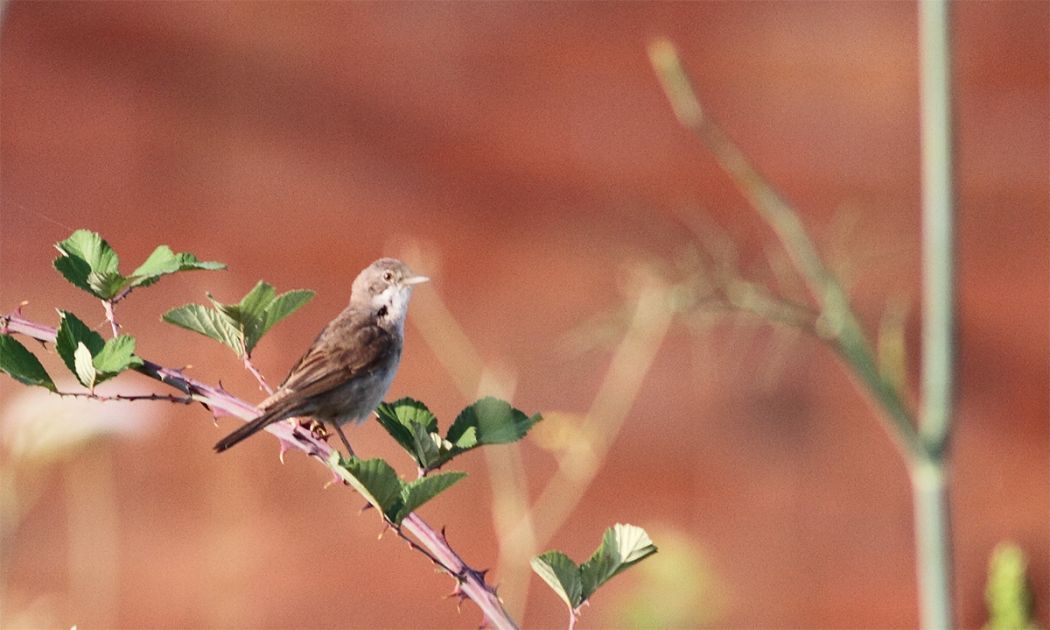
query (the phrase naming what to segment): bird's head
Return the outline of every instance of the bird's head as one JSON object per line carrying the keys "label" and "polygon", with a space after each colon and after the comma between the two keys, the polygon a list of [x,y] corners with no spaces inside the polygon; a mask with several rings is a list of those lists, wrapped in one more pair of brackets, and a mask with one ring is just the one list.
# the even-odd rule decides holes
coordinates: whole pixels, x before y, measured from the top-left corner
{"label": "bird's head", "polygon": [[425,276],[414,274],[408,266],[399,260],[391,258],[383,258],[374,262],[360,273],[355,280],[352,287],[351,303],[368,309],[381,321],[391,322],[400,327],[403,324],[413,286],[430,280]]}

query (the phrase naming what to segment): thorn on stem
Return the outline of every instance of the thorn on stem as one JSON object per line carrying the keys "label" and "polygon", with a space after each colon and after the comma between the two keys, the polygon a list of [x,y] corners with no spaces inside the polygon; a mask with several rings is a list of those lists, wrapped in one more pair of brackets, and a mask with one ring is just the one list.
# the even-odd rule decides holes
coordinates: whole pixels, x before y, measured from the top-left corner
{"label": "thorn on stem", "polygon": [[323,489],[326,490],[333,485],[338,484],[342,484],[343,480],[335,471],[330,469],[330,471],[332,474],[332,478],[324,484]]}
{"label": "thorn on stem", "polygon": [[282,464],[286,463],[285,462],[285,454],[293,449],[294,445],[287,440],[281,437],[278,437],[279,446],[280,448],[279,455],[279,459]]}
{"label": "thorn on stem", "polygon": [[465,597],[460,588],[459,583],[457,583],[454,588],[452,592],[451,592],[445,596],[444,595],[444,599],[450,599],[456,597],[460,599],[460,602]]}

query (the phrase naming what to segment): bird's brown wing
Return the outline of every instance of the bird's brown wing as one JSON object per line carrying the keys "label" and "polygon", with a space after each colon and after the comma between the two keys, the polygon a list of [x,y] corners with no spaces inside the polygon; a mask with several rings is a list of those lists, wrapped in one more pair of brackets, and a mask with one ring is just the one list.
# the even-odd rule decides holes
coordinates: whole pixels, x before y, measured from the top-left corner
{"label": "bird's brown wing", "polygon": [[263,408],[270,408],[281,402],[283,406],[295,406],[293,401],[302,401],[333,389],[358,374],[366,372],[390,353],[397,351],[396,340],[392,334],[373,323],[356,324],[348,312],[343,314],[322,332],[293,368],[276,393],[263,403]]}
{"label": "bird's brown wing", "polygon": [[374,323],[354,323],[369,322],[371,318],[354,317],[351,312],[344,312],[323,331],[291,371],[280,388],[260,405],[264,412],[216,444],[215,450],[219,452],[226,450],[269,424],[297,415],[312,413],[313,397],[321,395],[345,383],[355,376],[371,370],[378,364],[389,365],[389,354],[399,352],[399,339]]}

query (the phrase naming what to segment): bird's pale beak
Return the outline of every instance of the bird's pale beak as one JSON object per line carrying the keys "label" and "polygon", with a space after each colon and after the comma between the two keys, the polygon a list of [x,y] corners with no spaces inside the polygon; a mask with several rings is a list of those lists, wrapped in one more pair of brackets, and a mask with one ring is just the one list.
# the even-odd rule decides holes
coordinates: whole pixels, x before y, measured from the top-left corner
{"label": "bird's pale beak", "polygon": [[413,276],[409,277],[402,280],[402,285],[414,285],[424,283],[430,281],[429,277],[418,275]]}

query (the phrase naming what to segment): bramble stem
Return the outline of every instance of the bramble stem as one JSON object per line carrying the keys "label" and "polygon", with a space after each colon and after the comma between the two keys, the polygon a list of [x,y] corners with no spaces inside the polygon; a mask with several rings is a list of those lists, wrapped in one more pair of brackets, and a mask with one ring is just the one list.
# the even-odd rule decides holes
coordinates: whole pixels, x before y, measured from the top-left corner
{"label": "bramble stem", "polygon": [[[503,607],[493,588],[485,582],[483,574],[469,567],[448,544],[444,536],[436,532],[415,513],[411,513],[402,522],[402,528],[412,534],[428,552],[427,557],[439,559],[441,566],[451,569],[450,574],[457,580],[460,592],[478,605],[490,625],[501,630],[516,630],[517,626]],[[134,370],[187,394],[193,401],[200,402],[216,415],[223,413],[249,421],[260,413],[256,407],[230,394],[219,387],[212,386],[184,376],[181,371],[164,367],[149,361]],[[330,468],[337,465],[331,462],[332,449],[328,444],[300,431],[289,422],[276,422],[263,429],[278,437],[287,448],[297,448]],[[0,333],[15,333],[24,335],[46,343],[55,343],[56,329],[27,320],[16,314],[0,316]]]}
{"label": "bramble stem", "polygon": [[243,363],[246,370],[256,379],[260,386],[268,395],[272,395],[274,391],[260,371],[256,368],[249,355],[246,352],[243,357]]}
{"label": "bramble stem", "polygon": [[106,318],[111,327],[113,337],[119,336],[119,331],[120,327],[116,320],[114,308],[114,301],[108,300],[103,300],[102,303],[104,307]]}
{"label": "bramble stem", "polygon": [[79,398],[95,400],[104,402],[111,401],[163,401],[178,404],[191,404],[196,401],[191,397],[181,397],[169,394],[159,394],[127,395],[123,394],[109,395],[104,395],[93,392],[70,392],[56,391],[55,394],[64,397]]}
{"label": "bramble stem", "polygon": [[501,601],[492,588],[486,584],[481,573],[469,567],[449,546],[443,534],[439,534],[427,525],[418,514],[412,513],[403,519],[401,527],[411,533],[439,560],[441,565],[452,571],[452,575],[459,581],[459,590],[477,604],[493,627],[502,630],[516,630],[517,626],[504,609]]}

